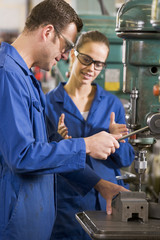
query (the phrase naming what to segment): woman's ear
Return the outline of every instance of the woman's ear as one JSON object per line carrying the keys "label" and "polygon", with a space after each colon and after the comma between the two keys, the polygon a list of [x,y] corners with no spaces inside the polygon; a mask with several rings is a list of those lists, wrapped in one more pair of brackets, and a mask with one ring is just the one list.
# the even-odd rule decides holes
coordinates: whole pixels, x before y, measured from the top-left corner
{"label": "woman's ear", "polygon": [[69,72],[73,71],[72,70],[72,67],[75,57],[74,49],[73,48],[70,52],[70,59],[69,68]]}
{"label": "woman's ear", "polygon": [[70,53],[70,56],[71,60],[74,60],[75,56],[74,49],[72,49]]}

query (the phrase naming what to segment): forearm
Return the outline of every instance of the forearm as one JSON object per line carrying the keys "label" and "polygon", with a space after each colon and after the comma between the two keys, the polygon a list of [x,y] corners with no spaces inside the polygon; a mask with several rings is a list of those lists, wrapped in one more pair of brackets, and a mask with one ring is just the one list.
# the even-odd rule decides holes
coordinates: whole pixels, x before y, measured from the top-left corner
{"label": "forearm", "polygon": [[87,163],[84,169],[84,170],[74,172],[66,173],[61,174],[61,177],[62,175],[76,191],[83,196],[85,195],[99,182],[100,178],[88,164]]}

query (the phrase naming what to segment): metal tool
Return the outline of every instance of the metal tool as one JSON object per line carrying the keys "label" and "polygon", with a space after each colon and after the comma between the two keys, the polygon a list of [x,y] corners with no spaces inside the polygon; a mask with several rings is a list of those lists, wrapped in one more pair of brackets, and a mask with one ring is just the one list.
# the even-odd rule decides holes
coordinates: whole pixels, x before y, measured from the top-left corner
{"label": "metal tool", "polygon": [[131,136],[144,131],[149,129],[149,126],[144,126],[146,127],[141,128],[130,133],[126,135],[125,135],[117,140],[120,142],[122,140],[123,140]]}
{"label": "metal tool", "polygon": [[152,133],[156,134],[160,134],[160,114],[159,112],[157,113],[150,113],[147,118],[147,122],[148,126],[146,126],[137,130],[134,131],[118,139],[119,143],[122,139],[123,140],[131,136],[144,131],[149,129]]}

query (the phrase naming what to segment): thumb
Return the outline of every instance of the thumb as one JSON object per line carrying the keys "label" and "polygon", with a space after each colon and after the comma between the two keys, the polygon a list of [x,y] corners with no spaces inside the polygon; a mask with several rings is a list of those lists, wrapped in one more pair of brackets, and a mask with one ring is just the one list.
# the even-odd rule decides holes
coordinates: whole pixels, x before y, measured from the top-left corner
{"label": "thumb", "polygon": [[60,124],[64,124],[65,114],[63,112],[60,117]]}
{"label": "thumb", "polygon": [[112,213],[112,205],[111,207],[112,200],[111,199],[107,199],[107,209],[106,210],[108,215],[111,215]]}
{"label": "thumb", "polygon": [[115,113],[113,112],[111,112],[110,119],[110,124],[114,124],[115,122]]}

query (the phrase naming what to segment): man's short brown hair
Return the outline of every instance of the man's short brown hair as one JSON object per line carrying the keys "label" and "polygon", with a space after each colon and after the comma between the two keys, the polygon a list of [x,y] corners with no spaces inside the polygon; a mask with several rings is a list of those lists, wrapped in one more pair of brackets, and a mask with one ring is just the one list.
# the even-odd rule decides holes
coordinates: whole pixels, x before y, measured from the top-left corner
{"label": "man's short brown hair", "polygon": [[80,32],[83,26],[82,20],[80,19],[75,11],[66,1],[62,0],[44,0],[34,7],[28,17],[26,21],[24,30],[27,30],[32,31],[36,29],[41,26],[44,26],[48,24],[52,24],[60,33],[68,24],[73,23],[77,26],[77,31]]}

